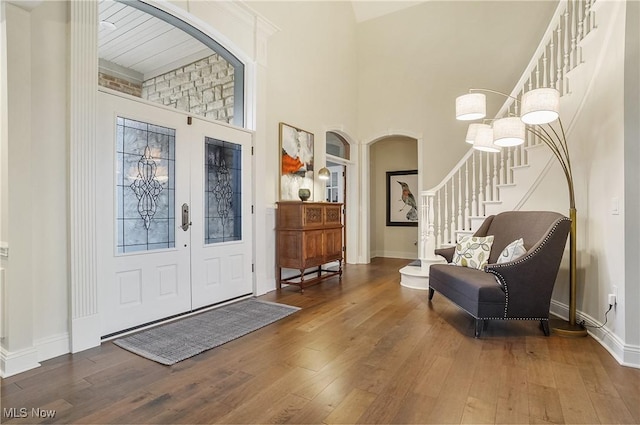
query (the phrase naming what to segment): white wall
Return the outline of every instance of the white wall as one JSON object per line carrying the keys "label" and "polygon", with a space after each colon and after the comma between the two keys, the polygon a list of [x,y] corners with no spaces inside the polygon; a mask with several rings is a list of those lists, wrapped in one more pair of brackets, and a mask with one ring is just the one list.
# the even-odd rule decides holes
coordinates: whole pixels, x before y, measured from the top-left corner
{"label": "white wall", "polygon": [[[37,353],[33,346],[34,298],[33,266],[30,261],[33,239],[32,170],[34,165],[31,159],[32,147],[31,128],[31,57],[29,53],[31,49],[31,21],[29,13],[10,4],[6,4],[7,58],[7,99],[9,107],[6,125],[7,129],[7,159],[8,163],[7,178],[9,183],[7,198],[7,224],[6,241],[9,247],[9,256],[5,262],[6,271],[5,292],[6,298],[2,299],[5,318],[5,335],[2,341],[3,355],[2,372],[14,372],[37,366]],[[22,353],[21,360],[16,366],[6,362],[7,352]]]}
{"label": "white wall", "polygon": [[[592,324],[603,324],[608,306],[608,296],[617,286],[618,303],[608,316],[605,332],[593,330],[596,337],[604,339],[606,345],[623,361],[623,343],[629,332],[637,330],[639,301],[637,297],[628,297],[626,287],[636,288],[638,280],[625,275],[625,241],[630,233],[624,229],[626,220],[637,230],[638,217],[627,217],[625,193],[625,173],[632,172],[621,165],[625,163],[625,144],[638,142],[625,139],[625,116],[623,112],[625,101],[625,13],[618,13],[601,58],[591,56],[588,60],[597,61],[594,74],[575,74],[572,83],[588,86],[588,91],[581,108],[567,135],[573,169],[578,224],[577,229],[577,296],[576,301],[578,314]],[[533,195],[521,209],[550,209],[568,215],[568,198],[565,178],[556,160],[553,166]],[[569,304],[568,263],[568,251],[566,251],[553,296],[554,302],[564,306]],[[608,35],[603,27],[594,34],[603,43]],[[630,314],[635,319],[632,328],[628,328]],[[613,212],[614,202],[619,206],[619,215]],[[633,186],[637,187],[638,180],[634,180]]]}
{"label": "white wall", "polygon": [[[451,170],[468,148],[463,142],[468,125],[456,121],[454,115],[454,99],[470,88],[489,88],[502,91],[510,91],[518,80],[546,28],[556,6],[556,1],[535,2],[489,1],[431,1],[358,24],[358,131],[363,142],[369,142],[379,134],[420,134],[424,142],[422,149],[425,165],[421,171],[424,190],[434,186]],[[505,100],[500,96],[488,96],[488,108],[495,113]]]}
{"label": "white wall", "polygon": [[60,58],[67,58],[67,4],[63,2],[44,2],[32,12],[32,40],[31,109],[32,148],[30,161],[32,165],[32,205],[34,209],[32,220],[33,239],[31,263],[39,265],[33,268],[33,279],[35,290],[34,309],[34,337],[37,345],[54,345],[39,350],[53,350],[53,353],[41,353],[41,358],[48,358],[67,348],[68,310],[68,234],[69,197],[67,176],[68,162],[68,121],[67,116],[68,70],[67,61]]}
{"label": "white wall", "polygon": [[[259,1],[247,3],[279,28],[278,32],[270,37],[268,43],[268,59],[266,96],[267,102],[266,106],[267,178],[261,182],[261,189],[267,192],[267,202],[275,202],[278,198],[279,153],[278,122],[284,122],[313,133],[315,138],[314,168],[318,169],[325,165],[325,132],[327,128],[342,128],[345,133],[352,135],[356,128],[356,113],[357,84],[355,23],[349,2],[281,2]],[[314,200],[323,200],[323,185],[318,180],[314,189]]]}
{"label": "white wall", "polygon": [[[63,2],[45,2],[31,13],[7,3],[8,77],[8,166],[7,209],[3,216],[8,228],[7,239],[9,250],[6,296],[3,300],[6,313],[6,338],[2,344],[9,354],[23,353],[25,362],[32,362],[68,352],[68,255],[67,106],[67,78],[66,57],[67,5]],[[14,369],[10,366],[7,374]]]}
{"label": "white wall", "polygon": [[[386,190],[386,171],[417,170],[417,140],[405,137],[389,137],[372,144],[370,151],[370,210],[371,214],[370,229],[371,257],[382,257],[414,259],[418,258],[418,247],[416,243],[419,238],[419,227],[392,226],[386,226]],[[417,188],[416,187],[414,195],[418,201]]]}
{"label": "white wall", "polygon": [[640,215],[640,166],[640,100],[640,2],[626,2],[626,32],[624,88],[625,97],[624,102],[625,114],[624,171],[625,175],[624,186],[625,225],[624,234],[625,270],[624,281],[626,305],[625,332],[624,342],[630,346],[640,347],[640,280]]}

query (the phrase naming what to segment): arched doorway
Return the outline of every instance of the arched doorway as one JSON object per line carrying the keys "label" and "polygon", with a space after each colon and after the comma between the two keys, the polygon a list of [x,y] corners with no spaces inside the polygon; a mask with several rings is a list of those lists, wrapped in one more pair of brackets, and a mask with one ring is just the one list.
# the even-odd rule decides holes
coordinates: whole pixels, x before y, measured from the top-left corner
{"label": "arched doorway", "polygon": [[[418,179],[417,186],[417,194],[422,191],[421,171],[423,167],[422,148],[422,136],[409,131],[398,130],[391,133],[384,133],[370,138],[361,147],[361,205],[359,217],[359,229],[361,252],[360,262],[369,263],[372,256],[380,254],[372,251],[372,240],[374,233],[379,229],[374,228],[373,214],[371,210],[371,201],[374,195],[380,198],[381,194],[386,198],[386,183],[380,183],[381,188],[377,188],[373,181],[375,174],[380,172],[372,168],[371,154],[373,145],[381,140],[390,139],[409,139],[413,141],[415,148],[412,155],[417,162]],[[392,255],[398,257],[404,257],[409,256],[409,252],[406,247],[399,250],[391,249],[387,254],[383,248],[382,255]],[[386,227],[386,213],[379,212],[378,217],[385,217],[380,228]],[[402,162],[393,167],[395,168],[408,170]],[[418,233],[416,229],[414,241],[418,240]],[[380,211],[384,211],[384,207],[380,205]],[[383,170],[384,173],[391,170]],[[382,178],[383,182],[387,174]],[[410,254],[414,255],[412,250]]]}
{"label": "arched doorway", "polygon": [[369,208],[371,220],[370,235],[371,233],[370,247],[371,257],[403,258],[410,259],[418,259],[418,216],[415,201],[419,199],[419,193],[417,173],[417,140],[406,136],[388,136],[373,143],[370,148],[370,199]]}

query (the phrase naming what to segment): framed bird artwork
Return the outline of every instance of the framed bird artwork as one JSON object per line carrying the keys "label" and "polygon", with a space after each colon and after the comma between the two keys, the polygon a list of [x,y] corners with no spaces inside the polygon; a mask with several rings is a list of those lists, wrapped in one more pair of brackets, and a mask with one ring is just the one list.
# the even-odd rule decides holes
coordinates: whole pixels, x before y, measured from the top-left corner
{"label": "framed bird artwork", "polygon": [[404,171],[392,171],[386,172],[387,192],[387,203],[386,226],[418,226],[418,174],[417,170],[406,170]]}

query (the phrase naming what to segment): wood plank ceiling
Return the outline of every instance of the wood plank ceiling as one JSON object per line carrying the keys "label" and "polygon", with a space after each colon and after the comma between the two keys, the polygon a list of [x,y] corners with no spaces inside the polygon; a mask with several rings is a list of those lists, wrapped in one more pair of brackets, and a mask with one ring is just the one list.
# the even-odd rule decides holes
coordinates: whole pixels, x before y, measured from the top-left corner
{"label": "wood plank ceiling", "polygon": [[130,77],[145,80],[213,54],[213,51],[197,40],[180,29],[156,17],[128,5],[111,0],[99,0],[99,14],[98,53],[102,67],[114,64],[118,67],[121,73],[130,71]]}

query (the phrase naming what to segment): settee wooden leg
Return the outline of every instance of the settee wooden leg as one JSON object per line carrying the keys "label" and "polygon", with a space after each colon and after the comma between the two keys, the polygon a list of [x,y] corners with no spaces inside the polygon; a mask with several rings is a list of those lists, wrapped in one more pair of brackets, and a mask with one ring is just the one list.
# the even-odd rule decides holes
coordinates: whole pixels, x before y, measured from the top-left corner
{"label": "settee wooden leg", "polygon": [[547,320],[541,320],[541,327],[543,331],[544,335],[548,337],[550,334],[549,321]]}
{"label": "settee wooden leg", "polygon": [[476,318],[475,321],[475,338],[479,338],[481,336],[484,325],[485,320]]}
{"label": "settee wooden leg", "polygon": [[431,300],[432,300],[432,299],[434,295],[434,288],[433,290],[430,286],[429,288],[428,299]]}

